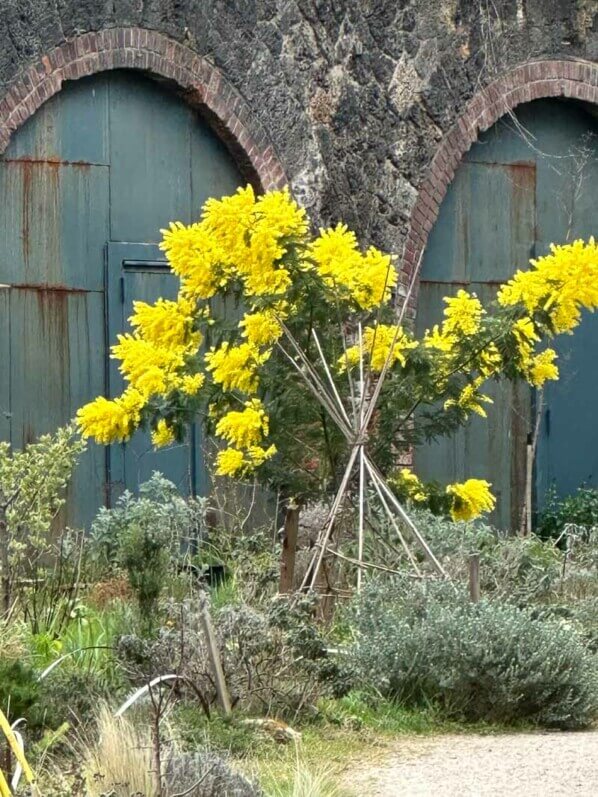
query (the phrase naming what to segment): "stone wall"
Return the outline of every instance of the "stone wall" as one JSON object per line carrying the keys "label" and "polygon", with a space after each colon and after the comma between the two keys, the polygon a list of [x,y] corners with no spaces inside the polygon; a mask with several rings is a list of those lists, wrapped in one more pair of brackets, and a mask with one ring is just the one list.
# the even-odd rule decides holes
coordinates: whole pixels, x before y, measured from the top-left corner
{"label": "stone wall", "polygon": [[[575,59],[598,60],[598,6],[594,0],[153,0],[0,0],[0,141],[66,79],[113,66],[135,66],[169,77],[205,108],[214,123],[221,126],[238,156],[244,157],[268,187],[287,181],[318,223],[345,219],[366,242],[401,252],[414,217],[410,238],[411,261],[416,260],[445,188],[430,181],[430,165],[439,151],[448,165],[440,174],[449,179],[461,152],[502,108],[501,99],[513,91],[511,71],[527,62],[542,62],[527,78],[552,85],[533,93],[527,92],[525,71],[519,101],[549,94],[577,96],[593,101],[596,71],[578,62],[574,76],[568,65]],[[103,55],[108,41],[114,52],[111,62]],[[137,45],[124,28],[139,30]],[[586,94],[575,94],[577,83],[585,85]],[[154,38],[165,51],[152,50]],[[468,123],[458,121],[468,111]]]}

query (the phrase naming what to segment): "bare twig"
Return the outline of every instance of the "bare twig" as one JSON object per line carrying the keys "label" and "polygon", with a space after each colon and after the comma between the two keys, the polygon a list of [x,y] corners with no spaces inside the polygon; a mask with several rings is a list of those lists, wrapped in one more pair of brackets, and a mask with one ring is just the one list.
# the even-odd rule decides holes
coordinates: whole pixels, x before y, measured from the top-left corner
{"label": "bare twig", "polygon": [[204,774],[191,786],[187,789],[181,792],[175,793],[169,797],[184,797],[194,791],[206,778],[214,768],[216,764],[214,764],[208,768]]}

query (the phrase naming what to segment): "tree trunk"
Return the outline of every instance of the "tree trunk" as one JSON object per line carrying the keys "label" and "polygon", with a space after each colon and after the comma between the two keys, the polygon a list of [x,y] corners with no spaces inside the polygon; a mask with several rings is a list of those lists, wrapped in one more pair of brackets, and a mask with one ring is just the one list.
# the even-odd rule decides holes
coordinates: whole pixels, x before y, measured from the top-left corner
{"label": "tree trunk", "polygon": [[288,505],[285,516],[284,525],[284,533],[280,564],[280,574],[279,591],[281,594],[293,592],[294,584],[295,562],[296,555],[299,521],[300,507],[291,500]]}

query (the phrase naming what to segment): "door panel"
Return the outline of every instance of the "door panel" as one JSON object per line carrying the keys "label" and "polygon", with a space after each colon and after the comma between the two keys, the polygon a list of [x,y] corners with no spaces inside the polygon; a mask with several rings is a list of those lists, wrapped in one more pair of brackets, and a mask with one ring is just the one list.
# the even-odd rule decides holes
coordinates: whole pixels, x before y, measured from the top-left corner
{"label": "door panel", "polygon": [[4,282],[26,285],[52,285],[87,290],[103,290],[103,248],[108,235],[109,169],[104,166],[23,161],[0,162],[0,230],[3,255],[1,277]]}
{"label": "door panel", "polygon": [[[103,294],[88,292],[73,292],[57,289],[21,289],[12,287],[10,291],[10,334],[11,444],[18,450],[41,435],[52,432],[72,419],[83,402],[103,392],[104,341],[102,332],[104,309]],[[89,522],[103,501],[105,458],[101,449],[93,444],[79,462],[69,493],[70,498],[62,520],[70,525]]]}
{"label": "door panel", "polygon": [[[442,320],[443,296],[455,295],[460,288],[476,293],[485,306],[495,299],[497,283],[511,277],[516,264],[528,260],[535,227],[535,167],[530,163],[499,164],[478,161],[461,164],[438,223],[432,232],[422,271],[417,326],[420,333]],[[523,498],[522,474],[525,467],[526,442],[530,419],[530,392],[525,386],[499,385],[491,381],[484,386],[484,391],[495,402],[486,406],[487,419],[472,414],[469,423],[450,440],[440,439],[417,449],[414,459],[418,472],[424,479],[445,482],[461,481],[470,477],[484,478],[491,482],[498,505],[490,520],[500,526],[507,527],[517,524]]]}
{"label": "door panel", "polygon": [[111,184],[113,192],[111,203],[111,240],[116,241],[139,241],[156,242],[160,240],[160,230],[173,219],[188,223],[191,219],[191,190],[190,143],[192,122],[196,122],[191,110],[172,93],[157,88],[151,93],[137,91],[138,83],[134,76],[124,76],[121,80],[111,85],[110,104]]}
{"label": "door panel", "polygon": [[41,106],[31,118],[13,136],[3,156],[4,160],[23,159],[34,161],[63,162],[104,165],[109,166],[108,111],[109,86],[113,79],[111,74],[101,74],[92,78],[65,82],[61,91]]}
{"label": "door panel", "polygon": [[[157,246],[146,244],[120,243],[109,243],[107,267],[108,279],[108,325],[110,344],[115,343],[117,334],[132,331],[128,320],[132,313],[134,300],[151,303],[160,298],[175,299],[178,292],[179,281],[169,270],[168,264]],[[125,489],[135,492],[139,484],[149,479],[154,471],[159,471],[172,481],[185,496],[196,493],[199,450],[197,431],[194,427],[185,442],[161,449],[154,449],[149,432],[139,431],[125,444],[111,447],[109,457],[110,480],[112,501]],[[109,392],[111,396],[119,395],[126,386],[115,361],[111,361],[109,372]]]}
{"label": "door panel", "polygon": [[569,495],[583,484],[592,487],[598,487],[598,425],[596,421],[596,391],[597,379],[595,353],[598,349],[598,327],[595,316],[585,312],[582,322],[572,336],[562,336],[556,345],[560,377],[558,383],[549,383],[545,390],[545,408],[543,413],[536,468],[538,498],[543,501],[549,488],[555,487],[561,496]]}
{"label": "door panel", "polygon": [[238,170],[228,154],[222,142],[212,135],[196,135],[191,135],[191,221],[196,220],[199,216],[201,208],[207,199],[211,197],[220,197],[234,192],[240,184]]}
{"label": "door panel", "polygon": [[[533,163],[489,163],[476,161],[463,163],[459,168],[442,207],[441,215],[430,236],[422,269],[422,282],[455,283],[468,284],[472,282],[496,283],[510,278],[516,267],[526,262],[532,256],[535,224],[535,167]],[[507,229],[511,235],[504,235]]]}

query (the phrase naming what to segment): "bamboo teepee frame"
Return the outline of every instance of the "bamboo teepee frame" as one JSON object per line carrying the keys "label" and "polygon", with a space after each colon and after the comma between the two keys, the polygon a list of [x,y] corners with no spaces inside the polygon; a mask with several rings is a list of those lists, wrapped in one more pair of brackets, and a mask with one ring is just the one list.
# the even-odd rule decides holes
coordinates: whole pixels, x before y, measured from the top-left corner
{"label": "bamboo teepee frame", "polygon": [[[325,380],[307,356],[286,324],[279,318],[284,335],[277,345],[299,375],[315,398],[323,407],[349,443],[349,453],[345,469],[325,522],[318,536],[301,588],[313,589],[329,545],[335,524],[348,492],[354,473],[358,472],[358,549],[357,590],[361,590],[364,546],[364,522],[367,485],[372,486],[416,574],[421,575],[417,562],[405,538],[398,520],[407,527],[438,575],[448,579],[447,573],[406,511],[391,489],[368,451],[368,429],[391,364],[391,355],[398,337],[419,268],[419,263],[412,275],[410,284],[397,317],[397,327],[381,372],[374,381],[369,358],[367,369],[364,365],[362,327],[358,324],[358,337],[360,354],[359,369],[360,381],[357,385],[348,366],[346,370],[349,385],[350,407],[345,406],[336,386],[316,331],[311,329],[319,360],[325,375]],[[341,323],[344,350],[346,355],[347,343]],[[375,344],[375,334],[372,349]]]}

